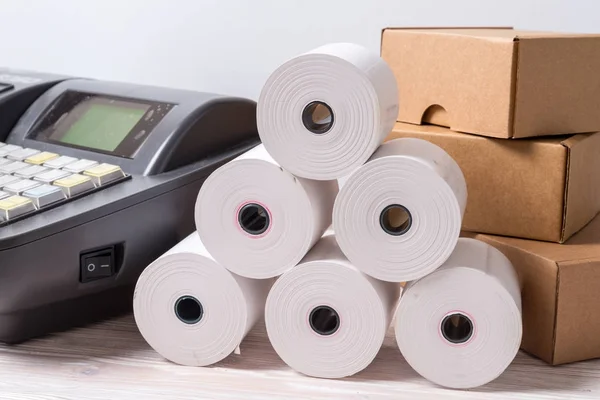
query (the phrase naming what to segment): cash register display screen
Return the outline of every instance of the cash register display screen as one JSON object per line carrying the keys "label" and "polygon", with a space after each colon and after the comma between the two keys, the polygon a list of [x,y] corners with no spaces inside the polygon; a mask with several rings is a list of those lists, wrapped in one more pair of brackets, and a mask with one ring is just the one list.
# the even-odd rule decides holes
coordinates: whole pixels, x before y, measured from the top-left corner
{"label": "cash register display screen", "polygon": [[162,121],[178,104],[148,99],[130,98],[105,94],[99,94],[67,90],[55,99],[52,103],[38,119],[27,136],[35,140],[83,150],[87,150],[125,158],[134,158],[136,154],[143,144]]}
{"label": "cash register display screen", "polygon": [[49,139],[67,144],[111,152],[115,150],[129,134],[133,128],[143,117],[151,105],[112,100],[96,97],[80,103],[75,106],[68,117],[59,122]]}

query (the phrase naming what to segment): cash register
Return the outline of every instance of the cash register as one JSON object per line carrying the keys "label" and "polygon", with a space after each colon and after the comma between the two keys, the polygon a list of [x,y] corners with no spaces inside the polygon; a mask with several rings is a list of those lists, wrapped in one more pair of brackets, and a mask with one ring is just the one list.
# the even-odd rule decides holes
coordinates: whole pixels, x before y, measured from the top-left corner
{"label": "cash register", "polygon": [[254,102],[246,99],[192,91],[117,82],[0,70],[0,342],[18,343],[34,337],[118,315],[131,309],[133,289],[139,275],[147,265],[194,230],[194,205],[201,183],[215,169],[258,143]]}

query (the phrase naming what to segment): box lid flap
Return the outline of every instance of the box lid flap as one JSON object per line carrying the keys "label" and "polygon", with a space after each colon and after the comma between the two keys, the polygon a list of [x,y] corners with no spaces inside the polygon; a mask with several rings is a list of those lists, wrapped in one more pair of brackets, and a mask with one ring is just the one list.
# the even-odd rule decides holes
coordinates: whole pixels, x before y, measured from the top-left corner
{"label": "box lid flap", "polygon": [[513,40],[537,39],[542,38],[548,39],[555,38],[573,38],[590,37],[595,38],[600,37],[600,34],[582,33],[569,33],[546,31],[520,30],[509,27],[397,27],[384,28],[384,30],[398,30],[406,32],[441,34],[460,35],[491,39],[512,41]]}
{"label": "box lid flap", "polygon": [[562,144],[568,148],[568,166],[565,187],[565,205],[561,241],[563,241],[571,236],[581,227],[593,219],[600,210],[600,173],[600,158],[597,154],[600,149],[600,133],[575,135],[565,140]]}
{"label": "box lid flap", "polygon": [[[394,131],[427,134],[440,134],[447,135],[451,137],[459,137],[464,140],[479,140],[483,141],[490,140],[505,140],[503,139],[491,138],[486,136],[482,136],[474,134],[459,132],[455,131],[444,126],[432,125],[426,124],[420,125],[398,122],[394,126]],[[574,136],[589,136],[587,135],[565,135],[561,136],[552,136],[533,138],[527,138],[519,139],[519,143],[533,143],[541,145],[561,146],[569,148],[582,140],[582,138],[574,138]]]}
{"label": "box lid flap", "polygon": [[512,28],[500,27],[479,27],[473,28],[467,27],[451,28],[453,27],[443,28],[389,28],[388,29],[405,33],[415,33],[422,34],[443,35],[467,36],[484,39],[506,41],[513,41],[515,38],[515,32]]}
{"label": "box lid flap", "polygon": [[576,38],[596,38],[600,37],[600,34],[569,33],[555,32],[533,31],[523,31],[515,30],[515,38],[519,40],[534,39],[553,39]]}
{"label": "box lid flap", "polygon": [[[599,118],[595,108],[600,90],[600,76],[597,72],[600,68],[600,35],[569,35],[557,34],[551,35],[545,34],[525,33],[514,45],[518,49],[517,56],[516,80],[514,90],[512,138],[518,138],[559,134],[563,132],[591,132],[597,130]],[[531,40],[524,40],[528,34]]]}
{"label": "box lid flap", "polygon": [[600,260],[600,217],[596,217],[589,224],[563,244],[515,238],[486,235],[476,235],[476,237],[484,236],[488,236],[497,242],[520,249],[529,253],[535,254],[546,259],[559,263],[570,261],[581,261]]}
{"label": "box lid flap", "polygon": [[569,135],[562,137],[561,138],[561,144],[565,147],[570,149],[571,148],[586,140],[592,135],[595,133],[589,133],[587,134],[583,134]]}

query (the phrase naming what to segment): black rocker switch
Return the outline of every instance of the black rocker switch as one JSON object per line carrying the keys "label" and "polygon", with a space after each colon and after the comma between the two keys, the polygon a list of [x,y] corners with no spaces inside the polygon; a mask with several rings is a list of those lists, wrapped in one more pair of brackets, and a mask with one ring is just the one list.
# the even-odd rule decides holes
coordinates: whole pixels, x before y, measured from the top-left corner
{"label": "black rocker switch", "polygon": [[84,283],[112,276],[115,270],[114,253],[114,247],[110,247],[105,249],[95,251],[82,254],[80,260],[80,266],[81,272],[80,277],[80,281]]}

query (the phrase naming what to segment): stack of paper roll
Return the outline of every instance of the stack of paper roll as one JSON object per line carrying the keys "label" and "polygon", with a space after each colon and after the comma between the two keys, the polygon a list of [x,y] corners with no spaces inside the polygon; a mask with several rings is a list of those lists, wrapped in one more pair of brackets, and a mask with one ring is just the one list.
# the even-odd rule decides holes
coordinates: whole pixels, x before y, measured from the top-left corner
{"label": "stack of paper roll", "polygon": [[466,182],[459,167],[443,149],[419,139],[400,139],[382,143],[392,128],[398,112],[398,94],[394,75],[378,55],[354,44],[329,44],[283,63],[268,79],[258,100],[257,121],[262,144],[213,172],[198,193],[195,212],[196,231],[146,269],[138,281],[134,301],[135,318],[143,337],[165,358],[184,365],[210,365],[234,352],[253,325],[264,315],[268,337],[279,356],[291,367],[306,375],[325,378],[339,378],[359,373],[373,361],[393,320],[399,349],[416,371],[439,385],[460,388],[482,385],[497,377],[515,357],[521,338],[520,295],[517,277],[509,261],[500,253],[482,242],[458,238],[467,200]]}

